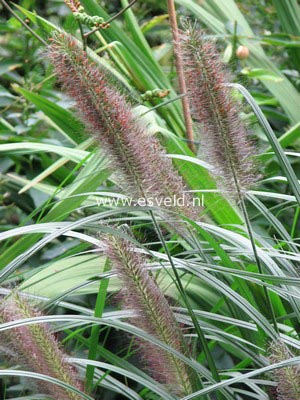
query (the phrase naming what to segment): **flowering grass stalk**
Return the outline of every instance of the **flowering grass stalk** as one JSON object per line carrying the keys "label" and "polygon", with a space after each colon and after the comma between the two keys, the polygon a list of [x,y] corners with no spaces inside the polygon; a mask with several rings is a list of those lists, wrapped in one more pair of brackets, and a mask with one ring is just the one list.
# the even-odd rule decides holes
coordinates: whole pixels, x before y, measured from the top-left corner
{"label": "flowering grass stalk", "polygon": [[[76,375],[75,371],[65,360],[66,356],[60,348],[59,343],[44,325],[32,324],[31,325],[19,326],[0,334],[1,342],[7,349],[14,361],[33,372],[40,373],[60,380],[83,391],[83,386]],[[40,316],[40,314],[29,305],[26,300],[14,294],[3,301],[0,308],[0,319],[1,323],[7,323],[22,319]],[[50,395],[53,399],[62,400],[80,400],[83,398],[75,393],[46,381],[37,381],[38,388],[45,394]]]}
{"label": "flowering grass stalk", "polygon": [[164,150],[157,139],[148,132],[145,125],[134,114],[131,105],[126,98],[111,81],[108,71],[90,62],[87,55],[73,38],[65,34],[57,34],[53,39],[48,51],[49,57],[54,66],[58,78],[67,94],[76,101],[76,107],[87,129],[94,137],[97,142],[106,152],[109,157],[113,168],[117,169],[123,179],[126,193],[132,198],[156,199],[157,204],[163,204],[160,199],[169,198],[184,198],[183,205],[171,205],[165,209],[182,213],[192,219],[197,217],[201,209],[193,205],[192,199],[189,194],[185,192],[185,186],[182,179],[173,166],[171,160],[167,158]]}
{"label": "flowering grass stalk", "polygon": [[[215,45],[212,41],[204,37],[204,32],[199,29],[188,20],[183,23],[184,30],[180,36],[180,49],[184,62],[184,68],[187,96],[190,102],[192,115],[196,122],[200,125],[204,152],[207,159],[213,166],[218,179],[228,194],[239,202],[243,213],[251,244],[259,272],[263,274],[263,271],[256,247],[250,222],[244,200],[245,191],[257,180],[253,159],[254,149],[248,137],[247,129],[239,117],[239,105],[234,101],[229,86],[229,76],[221,60]],[[277,323],[266,286],[263,289],[275,328],[277,330]]]}
{"label": "flowering grass stalk", "polygon": [[205,37],[203,32],[187,21],[180,36],[180,51],[183,58],[185,79],[187,90],[187,96],[190,103],[192,116],[199,126],[201,131],[203,152],[206,158],[213,166],[216,174],[220,179],[221,184],[228,193],[236,197],[237,191],[242,192],[251,186],[256,180],[255,170],[252,157],[254,152],[245,126],[239,118],[239,106],[233,99],[230,90],[226,85],[230,81],[229,76],[221,60],[214,43]]}
{"label": "flowering grass stalk", "polygon": [[[277,400],[300,400],[300,368],[297,364],[292,366],[276,369],[272,372],[276,381],[278,382],[277,391]],[[293,357],[293,355],[287,347],[284,342],[280,340],[277,340],[272,342],[269,348],[269,352],[270,354],[269,358],[272,363],[278,363],[289,359]]]}
{"label": "flowering grass stalk", "polygon": [[[110,235],[105,238],[105,251],[113,266],[116,270],[122,282],[122,301],[125,308],[134,310],[137,314],[137,318],[134,319],[134,324],[156,338],[183,354],[187,355],[187,346],[185,342],[184,337],[179,327],[172,311],[167,301],[162,292],[148,272],[145,266],[145,260],[141,255],[135,252],[131,244],[128,240]],[[141,350],[144,354],[145,363],[154,377],[168,386],[170,390],[180,396],[186,395],[192,393],[191,372],[187,366],[180,360],[172,354],[148,343],[142,343]]]}

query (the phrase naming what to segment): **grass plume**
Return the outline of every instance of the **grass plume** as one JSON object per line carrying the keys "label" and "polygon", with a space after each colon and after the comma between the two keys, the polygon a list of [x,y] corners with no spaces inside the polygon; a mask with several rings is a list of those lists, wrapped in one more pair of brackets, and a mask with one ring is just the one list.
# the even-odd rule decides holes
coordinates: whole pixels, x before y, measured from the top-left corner
{"label": "grass plume", "polygon": [[[276,369],[272,371],[275,379],[278,383],[276,397],[277,395],[277,400],[300,400],[300,368],[297,364],[292,366]],[[272,342],[269,348],[269,359],[271,363],[278,363],[289,359],[290,358],[294,357],[294,356],[282,340],[277,340]]]}
{"label": "grass plume", "polygon": [[[183,58],[187,96],[190,102],[192,115],[195,121],[201,126],[202,144],[206,158],[212,165],[218,180],[229,195],[240,204],[243,213],[253,252],[259,272],[263,273],[261,262],[258,255],[250,221],[244,200],[244,194],[257,179],[253,160],[254,148],[249,138],[246,127],[239,117],[239,106],[233,98],[228,84],[230,80],[224,65],[221,60],[215,45],[211,40],[206,38],[204,32],[200,30],[187,19],[183,24],[184,31],[181,32],[179,48]],[[271,313],[273,323],[276,330],[278,330],[275,316],[267,288],[263,287],[265,298]]]}
{"label": "grass plume", "polygon": [[185,79],[187,90],[187,94],[190,104],[193,118],[200,128],[202,140],[203,153],[208,161],[214,168],[216,176],[220,178],[221,185],[227,192],[235,197],[237,190],[243,191],[250,187],[256,180],[255,170],[252,156],[254,152],[252,144],[249,139],[246,127],[239,117],[239,106],[233,98],[230,89],[225,85],[230,82],[230,77],[223,64],[213,41],[207,38],[204,33],[189,21],[185,21],[180,37],[180,50],[183,58]]}
{"label": "grass plume", "polygon": [[[49,331],[45,325],[37,324],[30,324],[32,325],[20,326],[8,330],[0,334],[1,342],[8,350],[10,355],[14,361],[33,372],[40,373],[60,380],[83,391],[83,386],[76,375],[75,371],[65,360],[66,356],[60,348],[59,343]],[[3,300],[0,309],[0,323],[6,323],[16,321],[22,319],[36,317],[40,315],[27,301],[16,294],[13,295]],[[61,400],[81,400],[82,397],[73,392],[46,381],[37,380],[38,389],[43,393],[49,395],[54,399]]]}
{"label": "grass plume", "polygon": [[[108,71],[97,66],[88,59],[87,55],[73,38],[65,34],[57,34],[48,49],[48,55],[55,68],[57,76],[67,94],[76,101],[76,108],[87,129],[93,136],[98,144],[104,149],[110,160],[113,168],[118,170],[123,180],[126,193],[133,199],[142,198],[148,201],[150,197],[154,206],[161,204],[165,209],[182,213],[188,217],[194,219],[199,216],[200,207],[193,205],[192,198],[189,194],[185,192],[186,188],[182,179],[174,168],[171,160],[167,158],[164,150],[157,139],[147,131],[146,127],[134,114],[132,108],[126,97],[111,81]],[[167,198],[184,198],[182,205],[172,203],[169,207],[160,201]]]}
{"label": "grass plume", "polygon": [[[133,324],[165,343],[179,352],[187,355],[186,344],[182,333],[179,327],[172,311],[166,299],[154,280],[150,275],[145,266],[145,260],[142,255],[135,252],[133,247],[128,240],[110,235],[104,239],[105,247],[105,253],[111,261],[113,267],[117,272],[122,282],[122,300],[124,308],[133,309],[137,314],[137,318],[133,319]],[[170,390],[179,395],[189,394],[192,393],[192,388],[190,372],[188,368],[183,362],[173,355],[147,342],[142,344],[141,349],[144,355],[144,359],[147,366],[150,371],[155,378],[168,386]]]}

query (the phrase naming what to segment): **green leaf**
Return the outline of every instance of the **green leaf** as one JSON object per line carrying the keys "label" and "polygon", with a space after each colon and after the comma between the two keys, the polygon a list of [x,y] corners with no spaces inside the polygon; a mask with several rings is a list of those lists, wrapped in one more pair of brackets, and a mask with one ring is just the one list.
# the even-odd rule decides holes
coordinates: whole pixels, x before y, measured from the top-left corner
{"label": "green leaf", "polygon": [[52,383],[59,386],[80,396],[84,399],[89,400],[93,400],[93,398],[82,392],[76,388],[60,380],[47,375],[42,374],[33,372],[27,371],[8,369],[1,369],[0,372],[0,376],[24,377],[32,379],[36,379]]}
{"label": "green leaf", "polygon": [[156,16],[155,16],[149,20],[142,24],[141,29],[142,33],[144,34],[151,30],[153,28],[163,23],[169,17],[168,14],[164,14]]}
{"label": "green leaf", "polygon": [[[280,144],[283,148],[286,148],[290,146],[296,145],[300,140],[300,121],[299,123],[290,128],[287,132],[282,135],[278,140]],[[266,152],[269,152],[271,150],[271,146],[270,148],[266,149]]]}
{"label": "green leaf", "polygon": [[116,373],[126,377],[135,381],[148,388],[155,393],[157,393],[162,399],[167,400],[175,400],[175,397],[169,394],[164,390],[162,385],[160,385],[155,382],[153,382],[151,378],[146,379],[136,374],[126,370],[123,368],[117,367],[114,365],[101,362],[83,359],[73,358],[69,358],[70,361],[75,364],[87,366],[88,367],[89,365],[110,371],[116,372]]}
{"label": "green leaf", "polygon": [[[24,281],[19,288],[26,293],[30,293],[51,298],[59,296],[69,291],[93,277],[100,275],[104,270],[104,268],[106,257],[94,255],[80,255],[78,256],[66,258],[50,263],[50,265],[45,267],[42,266],[39,271],[29,278]],[[76,290],[76,294],[97,293],[99,286],[99,282],[96,281],[90,285],[81,287],[83,289]],[[116,282],[113,281],[110,290],[117,290]]]}
{"label": "green leaf", "polygon": [[[87,192],[94,191],[109,175],[109,173],[104,162],[104,159],[98,154],[94,154],[89,160],[71,185],[63,191],[61,200],[51,208],[47,215],[43,216],[41,222],[58,221],[65,220],[69,214],[82,204],[83,202],[88,196]],[[33,235],[21,238],[14,243],[0,255],[0,269],[4,268],[6,265],[33,245],[42,235],[33,234]],[[70,198],[71,195],[77,195],[81,194],[83,195],[74,198]]]}
{"label": "green leaf", "polygon": [[283,33],[274,33],[276,34],[265,35],[260,38],[261,43],[264,44],[268,44],[274,46],[281,46],[289,48],[300,47],[300,37],[290,35]]}
{"label": "green leaf", "polygon": [[300,205],[300,185],[294,171],[293,170],[286,155],[285,154],[269,123],[249,92],[241,85],[237,84],[230,84],[229,86],[237,89],[243,94],[245,98],[252,108],[255,114],[263,128],[267,136],[269,142],[278,159],[280,165],[282,169],[285,173],[288,181],[297,200]]}
{"label": "green leaf", "polygon": [[75,162],[79,162],[87,158],[90,153],[85,151],[66,147],[40,143],[30,142],[22,142],[20,143],[14,143],[0,144],[0,153],[7,154],[29,154],[39,152],[52,152],[65,157]]}
{"label": "green leaf", "polygon": [[259,68],[245,68],[241,70],[241,73],[245,75],[249,78],[256,78],[260,80],[270,80],[276,82],[282,82],[283,78],[278,76],[276,73],[265,69]]}
{"label": "green leaf", "polygon": [[[273,0],[273,3],[276,9],[278,18],[281,24],[281,30],[285,33],[290,34],[294,36],[298,36],[298,41],[300,36],[300,8],[299,3],[295,0],[285,0],[284,2],[280,0]],[[298,70],[299,65],[300,61],[300,48],[295,48],[290,50],[291,58],[294,64],[294,68]]]}
{"label": "green leaf", "polygon": [[23,88],[14,85],[14,90],[23,95],[26,99],[35,104],[37,108],[44,112],[51,121],[56,125],[75,143],[80,143],[83,139],[83,134],[85,130],[84,126],[78,119],[74,117],[74,114],[58,105],[43,97],[35,93],[29,91]]}
{"label": "green leaf", "polygon": [[214,391],[223,387],[228,387],[231,385],[239,382],[248,384],[252,383],[249,378],[259,375],[259,376],[263,374],[273,370],[279,368],[287,367],[295,365],[295,366],[299,365],[300,361],[300,357],[296,357],[277,363],[261,368],[256,369],[253,371],[248,372],[244,374],[237,374],[237,376],[233,378],[225,380],[219,383],[209,386],[206,388],[185,397],[181,400],[189,400],[196,399],[206,394]]}

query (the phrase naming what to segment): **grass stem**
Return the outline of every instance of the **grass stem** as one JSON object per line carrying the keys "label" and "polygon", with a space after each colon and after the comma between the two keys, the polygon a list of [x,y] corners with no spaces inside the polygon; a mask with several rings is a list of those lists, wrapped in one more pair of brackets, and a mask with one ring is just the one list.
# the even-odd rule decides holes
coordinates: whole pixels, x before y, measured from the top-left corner
{"label": "grass stem", "polygon": [[28,24],[19,17],[17,13],[7,4],[5,0],[0,0],[4,7],[20,22],[29,32],[45,46],[47,46],[48,45],[46,41],[38,35],[35,31],[30,28]]}
{"label": "grass stem", "polygon": [[[177,23],[175,6],[173,0],[168,0],[168,10],[172,33],[175,52],[175,62],[178,79],[180,94],[186,94],[186,86],[184,77],[183,68],[182,58],[180,53],[179,42],[179,38],[178,27]],[[191,150],[195,153],[196,149],[194,142],[194,138],[192,120],[190,110],[189,102],[185,95],[181,98],[186,131],[186,135],[188,139],[188,144]]]}
{"label": "grass stem", "polygon": [[85,37],[86,38],[92,34],[98,31],[98,30],[106,28],[109,24],[121,15],[128,9],[133,6],[136,2],[138,0],[132,0],[128,5],[128,6],[119,11],[119,12],[99,26],[96,27],[92,30],[88,32],[84,35]]}
{"label": "grass stem", "polygon": [[[100,283],[99,290],[97,296],[94,314],[94,317],[102,318],[102,316],[105,304],[107,290],[109,283],[109,279],[102,279]],[[97,355],[97,348],[101,326],[97,325],[93,325],[91,329],[91,333],[89,341],[90,345],[89,346],[88,360],[95,360]],[[85,388],[87,392],[91,392],[93,388],[93,382],[95,366],[91,365],[87,365],[86,372]],[[110,268],[110,262],[107,260],[104,266],[103,272],[107,272]]]}

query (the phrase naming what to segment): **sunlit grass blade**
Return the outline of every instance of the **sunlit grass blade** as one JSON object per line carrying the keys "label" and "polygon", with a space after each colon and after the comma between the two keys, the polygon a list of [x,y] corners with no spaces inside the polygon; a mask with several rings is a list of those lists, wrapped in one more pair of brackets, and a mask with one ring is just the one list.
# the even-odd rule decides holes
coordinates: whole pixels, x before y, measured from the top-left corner
{"label": "sunlit grass blade", "polygon": [[291,166],[289,161],[277,139],[269,123],[249,92],[242,85],[238,84],[230,84],[230,86],[240,91],[243,95],[249,104],[252,108],[257,118],[264,129],[270,144],[278,159],[280,165],[286,176],[294,194],[299,204],[300,204],[300,185],[294,171]]}

